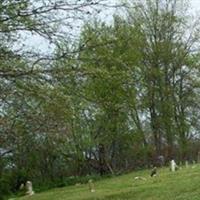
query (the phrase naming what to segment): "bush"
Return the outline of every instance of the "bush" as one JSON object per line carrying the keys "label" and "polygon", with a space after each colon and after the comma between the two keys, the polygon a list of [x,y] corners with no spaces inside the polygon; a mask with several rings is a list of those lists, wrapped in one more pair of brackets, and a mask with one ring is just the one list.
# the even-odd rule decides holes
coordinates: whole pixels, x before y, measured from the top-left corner
{"label": "bush", "polygon": [[9,195],[11,192],[10,180],[8,178],[4,177],[0,179],[0,200],[6,199],[4,198]]}
{"label": "bush", "polygon": [[26,182],[26,174],[22,171],[15,171],[5,170],[0,178],[0,200],[2,200],[9,195],[13,194],[18,192],[20,195],[19,188],[20,184]]}

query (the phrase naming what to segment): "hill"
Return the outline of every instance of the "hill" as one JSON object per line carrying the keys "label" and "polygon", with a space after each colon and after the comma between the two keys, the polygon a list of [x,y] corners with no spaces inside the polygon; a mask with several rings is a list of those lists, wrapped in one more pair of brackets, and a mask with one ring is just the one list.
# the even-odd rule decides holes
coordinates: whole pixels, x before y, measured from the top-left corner
{"label": "hill", "polygon": [[[174,173],[170,172],[169,169],[158,169],[159,175],[156,177],[151,178],[149,175],[149,170],[145,170],[131,173],[125,175],[99,181],[95,183],[95,192],[91,193],[87,184],[83,185],[73,186],[62,188],[54,189],[46,192],[40,193],[30,197],[26,197],[16,198],[16,200],[29,200],[27,199],[36,200],[200,200],[200,165],[195,165],[188,168],[183,168],[178,171]],[[135,177],[143,177],[147,180],[136,180]]]}

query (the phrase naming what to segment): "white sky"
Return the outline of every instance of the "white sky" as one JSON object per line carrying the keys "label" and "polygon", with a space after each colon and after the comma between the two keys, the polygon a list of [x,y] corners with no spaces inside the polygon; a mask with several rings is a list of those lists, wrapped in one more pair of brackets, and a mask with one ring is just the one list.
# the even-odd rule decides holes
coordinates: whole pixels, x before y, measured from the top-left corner
{"label": "white sky", "polygon": [[191,0],[191,2],[193,9],[197,10],[196,11],[200,9],[200,0]]}
{"label": "white sky", "polygon": [[[36,52],[40,51],[41,52],[47,52],[52,51],[49,49],[52,49],[52,46],[51,46],[43,39],[36,36],[30,36],[32,37],[28,37],[26,41],[25,39],[25,44],[29,44],[27,45],[33,50],[34,48]],[[189,2],[191,5],[191,10],[194,15],[199,15],[200,17],[200,0],[189,0]],[[103,12],[105,16],[106,19],[108,19],[113,13],[114,12],[108,9],[105,9]],[[118,0],[108,0],[111,2],[118,2]]]}

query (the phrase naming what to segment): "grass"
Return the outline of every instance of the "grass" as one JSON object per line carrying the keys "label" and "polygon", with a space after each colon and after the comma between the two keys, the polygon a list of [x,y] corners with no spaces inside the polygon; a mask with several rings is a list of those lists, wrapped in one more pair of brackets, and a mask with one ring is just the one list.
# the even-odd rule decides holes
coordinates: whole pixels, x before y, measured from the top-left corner
{"label": "grass", "polygon": [[[149,175],[150,171],[146,170],[135,172],[128,174],[95,182],[95,193],[91,193],[87,184],[76,186],[72,186],[61,188],[53,189],[46,192],[36,194],[30,197],[25,196],[20,198],[16,198],[15,200],[200,200],[200,165],[195,165],[195,167],[184,168],[174,173],[169,171],[169,169],[158,169],[159,175],[156,177],[151,178]],[[148,180],[136,180],[133,178],[137,176],[145,177]]]}

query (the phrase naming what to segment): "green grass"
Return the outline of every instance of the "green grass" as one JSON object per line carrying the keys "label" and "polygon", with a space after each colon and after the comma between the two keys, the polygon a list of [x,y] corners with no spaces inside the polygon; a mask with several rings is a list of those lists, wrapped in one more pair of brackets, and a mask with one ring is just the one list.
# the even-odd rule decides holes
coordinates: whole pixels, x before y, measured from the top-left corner
{"label": "green grass", "polygon": [[[200,200],[200,165],[196,165],[194,169],[190,166],[188,169],[184,168],[178,171],[173,173],[168,170],[170,169],[159,169],[159,176],[152,178],[149,175],[149,170],[139,171],[124,175],[95,182],[95,193],[91,193],[87,184],[82,185],[78,186],[72,186],[61,188],[53,189],[46,192],[36,194],[30,197],[26,197],[16,198],[16,200]],[[148,180],[136,180],[133,178],[137,176],[141,176],[146,178]]]}

